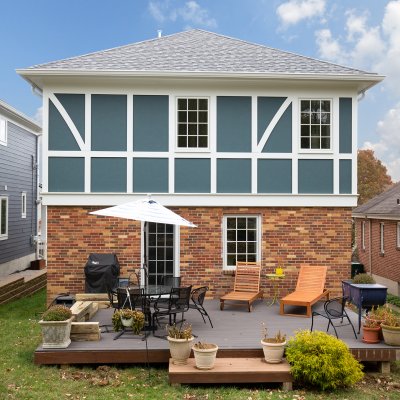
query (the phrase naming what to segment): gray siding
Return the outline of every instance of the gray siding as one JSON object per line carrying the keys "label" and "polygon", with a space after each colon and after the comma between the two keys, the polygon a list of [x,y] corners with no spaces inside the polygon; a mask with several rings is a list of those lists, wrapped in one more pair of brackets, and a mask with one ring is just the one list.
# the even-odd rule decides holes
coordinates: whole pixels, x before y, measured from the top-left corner
{"label": "gray siding", "polygon": [[269,160],[258,160],[258,193],[292,193],[292,159],[271,159]]}
{"label": "gray siding", "polygon": [[251,193],[251,159],[217,159],[217,193]]}
{"label": "gray siding", "polygon": [[333,160],[306,159],[308,160],[299,160],[298,165],[298,189],[299,193],[329,194],[333,194]]}
{"label": "gray siding", "polygon": [[[36,171],[33,167],[32,156],[34,157],[34,164],[36,161],[37,137],[8,121],[8,142],[7,146],[0,145],[0,196],[8,196],[9,207],[8,226],[8,239],[4,240],[0,240],[0,264],[31,254],[35,251],[31,241],[31,235],[36,235],[36,208],[35,204],[37,183],[36,176]],[[27,213],[26,218],[21,218],[21,193],[26,191],[27,199]],[[8,190],[3,190],[6,184]]]}
{"label": "gray siding", "polygon": [[352,98],[340,98],[339,101],[339,153],[352,153]]}

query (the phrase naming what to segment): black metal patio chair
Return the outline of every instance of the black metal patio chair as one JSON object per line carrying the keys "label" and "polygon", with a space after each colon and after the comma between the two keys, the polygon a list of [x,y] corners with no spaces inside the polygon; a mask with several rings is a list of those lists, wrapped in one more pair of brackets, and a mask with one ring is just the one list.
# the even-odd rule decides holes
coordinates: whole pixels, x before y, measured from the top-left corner
{"label": "black metal patio chair", "polygon": [[213,329],[213,325],[210,317],[203,305],[206,293],[209,289],[206,285],[202,287],[196,288],[192,290],[191,295],[191,299],[192,303],[188,305],[190,309],[194,309],[198,311],[201,315],[203,319],[204,323],[206,323],[205,316],[208,318],[211,326]]}
{"label": "black metal patio chair", "polygon": [[169,296],[167,304],[163,301],[156,300],[153,306],[154,308],[154,312],[152,318],[152,323],[153,327],[159,324],[159,319],[163,317],[169,317],[169,325],[176,324],[176,314],[182,314],[182,322],[184,319],[184,314],[189,308],[190,297],[192,286],[185,287],[171,288],[170,296]]}
{"label": "black metal patio chair", "polygon": [[[336,337],[338,338],[338,336],[336,328],[340,328],[344,326],[350,325],[354,333],[356,339],[357,339],[357,335],[354,327],[345,309],[345,306],[347,298],[345,297],[338,297],[325,301],[323,311],[313,311],[312,316],[311,331],[313,331],[314,317],[321,316],[328,319],[328,324],[326,332],[328,332],[331,324],[335,332]],[[341,320],[340,325],[336,325],[332,322],[335,320]],[[343,323],[344,318],[346,318],[348,322],[347,323]]]}

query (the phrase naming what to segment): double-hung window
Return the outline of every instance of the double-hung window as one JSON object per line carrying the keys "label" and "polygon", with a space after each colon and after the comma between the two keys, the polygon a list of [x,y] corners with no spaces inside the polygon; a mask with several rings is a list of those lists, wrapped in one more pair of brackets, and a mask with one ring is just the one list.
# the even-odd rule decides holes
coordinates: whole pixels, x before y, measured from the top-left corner
{"label": "double-hung window", "polygon": [[398,222],[397,225],[397,248],[399,248],[400,250],[400,222]]}
{"label": "double-hung window", "polygon": [[209,98],[177,98],[177,149],[208,149],[209,145]]}
{"label": "double-hung window", "polygon": [[361,239],[362,243],[361,244],[362,250],[365,250],[366,246],[365,248],[365,229],[366,223],[367,222],[363,221],[361,223]]}
{"label": "double-hung window", "polygon": [[384,223],[380,223],[380,253],[383,255],[385,253],[384,248]]}
{"label": "double-hung window", "polygon": [[26,218],[27,208],[27,197],[26,192],[22,192],[21,195],[21,218]]}
{"label": "double-hung window", "polygon": [[0,196],[0,240],[3,240],[8,239],[8,197],[2,196]]}
{"label": "double-hung window", "polygon": [[0,116],[0,145],[7,145],[7,123],[5,119]]}
{"label": "double-hung window", "polygon": [[236,268],[236,262],[256,262],[260,260],[260,242],[261,238],[260,231],[260,216],[231,215],[233,216],[224,216],[223,225],[223,235],[224,239],[223,248],[223,263],[224,269],[232,270]]}
{"label": "double-hung window", "polygon": [[306,150],[306,149],[313,150],[330,150],[332,145],[331,128],[331,100],[321,99],[304,99],[300,101],[300,108],[301,112],[300,121],[300,148]]}

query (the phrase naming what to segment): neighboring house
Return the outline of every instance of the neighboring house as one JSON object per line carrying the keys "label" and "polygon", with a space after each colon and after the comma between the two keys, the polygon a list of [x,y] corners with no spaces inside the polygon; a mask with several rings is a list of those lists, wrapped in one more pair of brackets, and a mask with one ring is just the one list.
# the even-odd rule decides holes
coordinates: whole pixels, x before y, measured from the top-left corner
{"label": "neighboring house", "polygon": [[396,295],[400,295],[400,188],[400,182],[399,182],[383,193],[375,197],[366,203],[354,209],[353,214],[356,226],[356,242],[358,251],[359,261],[363,264],[366,271],[372,274],[376,281],[387,286],[389,292]]}
{"label": "neighboring house", "polygon": [[38,179],[38,144],[41,127],[32,120],[4,102],[0,100],[0,276],[5,276],[17,271],[26,269],[30,267],[30,262],[36,259],[35,239],[38,227],[37,221]]}
{"label": "neighboring house", "polygon": [[328,287],[339,294],[341,280],[350,274],[351,244],[351,209],[357,204],[357,118],[358,96],[384,78],[375,74],[313,59],[201,30],[191,30],[181,33],[19,70],[19,74],[43,94],[43,203],[47,208],[48,295],[52,297],[59,292],[82,292],[84,287],[83,267],[90,252],[117,252],[122,266],[122,274],[127,276],[127,270],[140,267],[143,255],[140,223],[88,215],[90,211],[144,197],[147,193],[199,227],[181,228],[151,224],[148,240],[150,283],[159,282],[162,274],[181,275],[184,283],[209,286],[212,294],[217,297],[231,289],[236,261],[260,261],[263,266],[262,284],[268,296],[272,284],[264,276],[281,264],[287,272],[281,288],[282,295],[294,289],[300,265],[325,265],[329,266]]}

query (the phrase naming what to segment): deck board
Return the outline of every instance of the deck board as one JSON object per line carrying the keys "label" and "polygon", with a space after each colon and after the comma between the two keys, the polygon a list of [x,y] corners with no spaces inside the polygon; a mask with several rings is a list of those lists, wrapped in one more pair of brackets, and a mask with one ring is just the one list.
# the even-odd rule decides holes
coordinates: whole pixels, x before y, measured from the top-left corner
{"label": "deck board", "polygon": [[[267,306],[265,300],[258,300],[253,303],[253,311],[249,313],[245,308],[227,304],[223,311],[219,311],[219,300],[206,300],[204,304],[213,322],[214,330],[209,323],[205,324],[197,310],[189,310],[185,315],[187,322],[193,325],[193,333],[198,336],[196,340],[207,342],[213,342],[219,345],[218,357],[262,357],[261,338],[261,323],[265,323],[268,329],[269,334],[273,335],[279,330],[290,338],[297,329],[309,329],[311,325],[311,318],[279,316],[279,305]],[[36,364],[142,363],[149,361],[151,363],[168,363],[169,353],[168,341],[149,335],[147,342],[149,348],[147,353],[145,341],[129,332],[117,340],[113,340],[116,334],[112,330],[111,319],[114,309],[100,309],[90,321],[98,321],[102,330],[101,340],[86,342],[72,342],[67,349],[43,349],[40,345],[35,352],[34,360]],[[338,329],[339,337],[346,342],[353,353],[360,361],[386,361],[395,360],[400,349],[380,343],[372,345],[361,342],[361,334],[356,341],[350,325]],[[315,319],[314,329],[326,331],[327,319],[319,317]],[[355,312],[348,311],[351,319],[356,325],[358,316]],[[314,310],[322,306],[322,301],[314,306]],[[166,333],[162,330],[157,331],[158,336]],[[289,312],[291,307],[287,306]]]}

